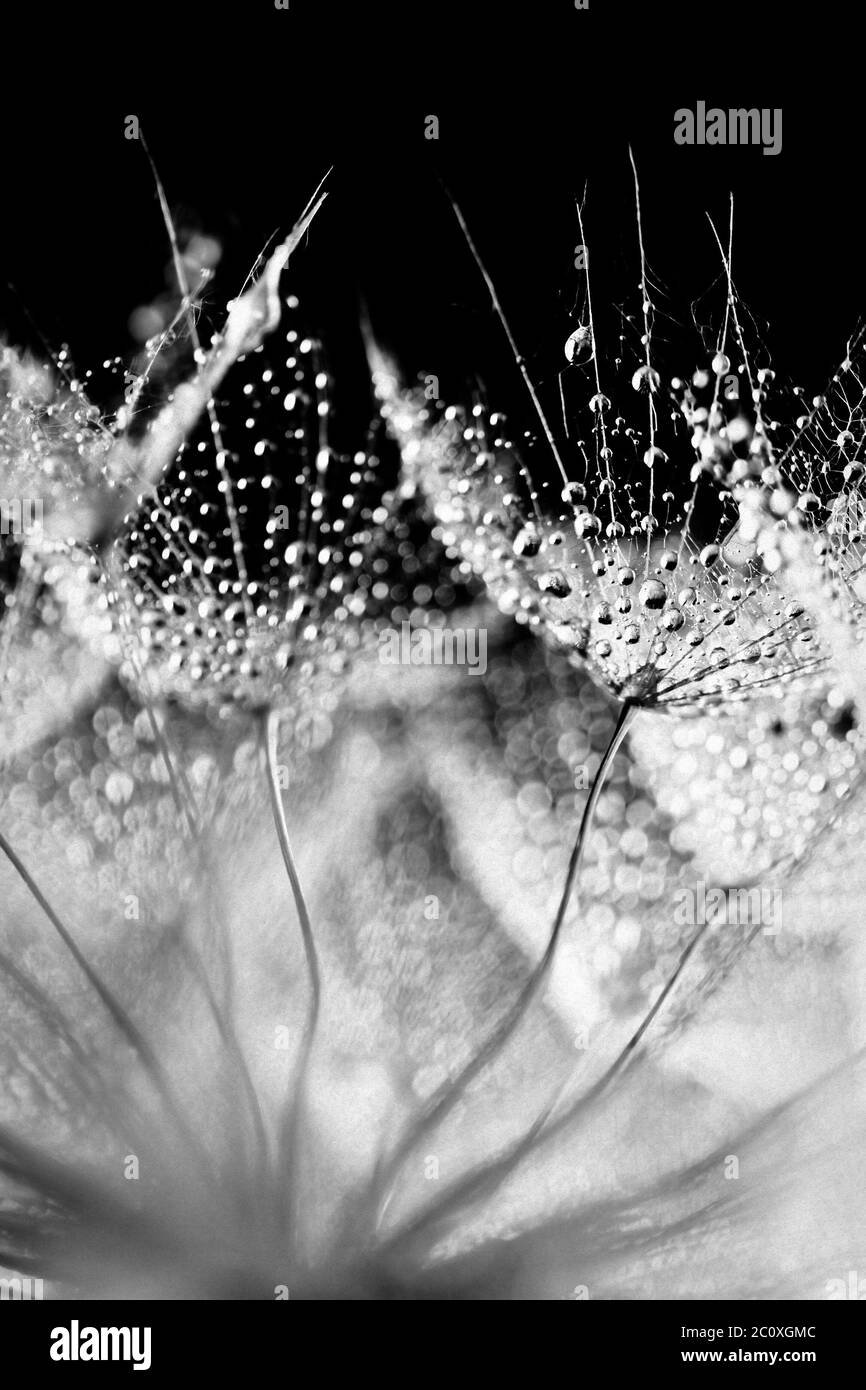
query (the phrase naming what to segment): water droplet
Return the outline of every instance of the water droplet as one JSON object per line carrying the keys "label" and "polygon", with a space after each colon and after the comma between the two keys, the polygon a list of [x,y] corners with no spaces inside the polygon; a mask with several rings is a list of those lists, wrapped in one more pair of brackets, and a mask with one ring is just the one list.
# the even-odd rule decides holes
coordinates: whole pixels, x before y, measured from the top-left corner
{"label": "water droplet", "polygon": [[124,804],[130,801],[135,790],[133,778],[127,773],[119,771],[112,771],[105,780],[105,793],[108,800],[114,805]]}
{"label": "water droplet", "polygon": [[537,531],[533,525],[526,525],[515,538],[513,544],[514,553],[519,557],[531,558],[537,555],[540,549],[541,541]]}
{"label": "water droplet", "polygon": [[646,608],[652,610],[659,610],[665,605],[667,595],[665,587],[659,580],[646,580],[639,590],[639,602]]}
{"label": "water droplet", "polygon": [[568,482],[561,491],[561,497],[563,501],[572,505],[576,505],[584,502],[586,497],[586,487],[582,484],[578,482]]}
{"label": "water droplet", "polygon": [[601,528],[601,523],[598,517],[592,513],[586,512],[578,515],[575,520],[574,525],[574,529],[578,539],[583,539],[590,536],[597,535]]}
{"label": "water droplet", "polygon": [[553,598],[561,599],[567,597],[572,590],[567,576],[560,571],[554,571],[540,577],[538,583],[541,591]]}
{"label": "water droplet", "polygon": [[812,492],[806,491],[799,496],[797,503],[797,509],[802,512],[809,513],[815,513],[820,509],[821,505],[819,498]]}
{"label": "water droplet", "polygon": [[593,354],[592,330],[588,325],[581,325],[567,339],[564,348],[566,359],[573,364],[590,360]]}
{"label": "water droplet", "polygon": [[633,373],[631,384],[635,391],[647,390],[652,393],[656,391],[660,383],[659,373],[649,366],[645,364]]}

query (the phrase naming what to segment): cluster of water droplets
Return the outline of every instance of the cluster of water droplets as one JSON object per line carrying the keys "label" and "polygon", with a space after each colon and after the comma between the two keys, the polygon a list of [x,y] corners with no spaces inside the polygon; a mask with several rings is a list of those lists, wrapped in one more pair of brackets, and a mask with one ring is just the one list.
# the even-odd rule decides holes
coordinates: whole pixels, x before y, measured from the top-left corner
{"label": "cluster of water droplets", "polygon": [[671,841],[679,852],[691,857],[698,874],[715,882],[767,881],[776,861],[789,855],[802,856],[840,805],[856,789],[861,775],[862,751],[856,712],[837,686],[804,677],[778,691],[755,697],[746,711],[736,705],[719,714],[682,721],[636,721],[631,738],[632,751],[647,771],[655,801],[672,820]]}
{"label": "cluster of water droplets", "polygon": [[813,569],[816,590],[843,623],[861,629],[866,595],[862,576],[866,562],[866,510],[864,506],[864,479],[866,475],[866,404],[864,334],[862,330],[849,342],[847,353],[821,393],[809,397],[800,385],[790,385],[786,394],[791,407],[782,418],[765,421],[766,449],[758,468],[733,467],[731,477],[743,522],[769,567],[782,573],[795,555]]}
{"label": "cluster of water droplets", "polygon": [[[570,453],[580,480],[557,482],[543,466],[530,475],[501,415],[491,414],[482,402],[468,409],[427,401],[419,390],[400,392],[393,374],[380,370],[377,380],[384,413],[401,446],[408,478],[428,496],[442,533],[487,581],[502,609],[535,626],[588,667],[608,690],[635,703],[684,707],[735,698],[821,662],[808,616],[744,541],[729,479],[739,459],[751,469],[764,448],[754,413],[741,410],[738,395],[725,400],[723,382],[739,382],[728,358],[720,352],[686,382],[676,376],[665,382],[653,368],[627,369],[624,348],[614,365],[624,384],[617,407],[606,393],[593,392],[568,419]],[[573,334],[566,345],[566,357],[576,359]]]}
{"label": "cluster of water droplets", "polygon": [[[32,534],[43,540],[62,541],[75,534],[85,535],[97,525],[101,495],[106,485],[107,462],[114,440],[112,430],[89,395],[93,373],[89,371],[78,377],[73,372],[67,348],[61,348],[52,365],[41,362],[28,353],[7,345],[0,350],[0,473],[3,479],[5,506],[14,498],[22,505],[22,525],[15,528],[18,535]],[[6,524],[1,544],[7,547],[14,528]],[[38,516],[23,503],[38,503]],[[104,374],[110,373],[114,364],[104,363]]]}
{"label": "cluster of water droplets", "polygon": [[103,392],[117,398],[127,380],[120,358],[103,361],[100,369],[75,375],[67,348],[62,348],[50,365],[12,347],[5,347],[0,358],[0,469],[3,518],[0,551],[0,695],[6,751],[12,753],[61,723],[93,697],[106,672],[106,663],[95,659],[88,637],[108,641],[112,624],[93,602],[90,578],[99,540],[110,530],[119,499],[137,483],[133,451],[123,448],[124,414],[108,416],[93,398]]}
{"label": "cluster of water droplets", "polygon": [[[564,878],[575,824],[579,821],[616,719],[616,704],[583,672],[575,671],[563,652],[550,651],[534,641],[519,640],[493,653],[480,693],[460,686],[453,696],[462,706],[459,722],[447,707],[438,716],[461,730],[461,742],[453,749],[447,771],[455,786],[454,802],[464,844],[476,846],[476,871],[499,912],[509,920],[532,959],[537,957]],[[689,853],[671,842],[672,822],[665,809],[660,811],[642,768],[626,749],[610,771],[587,846],[580,893],[570,904],[552,994],[573,1029],[611,1017],[622,1018],[649,1002],[683,945],[685,932],[670,921],[674,887],[689,868]],[[484,826],[495,826],[495,834],[484,836]]]}
{"label": "cluster of water droplets", "polygon": [[[287,710],[327,731],[352,658],[382,622],[440,623],[472,575],[482,576],[502,610],[547,636],[555,655],[528,641],[495,655],[483,680],[461,682],[417,717],[406,745],[412,776],[396,765],[394,708],[372,719],[368,776],[388,768],[393,800],[377,827],[379,859],[358,839],[341,943],[350,957],[368,955],[369,1008],[403,1046],[407,1022],[415,1088],[425,1094],[453,1071],[494,967],[520,981],[542,942],[518,939],[522,952],[489,942],[513,898],[529,922],[549,921],[568,858],[570,834],[610,740],[618,702],[691,711],[696,718],[653,741],[636,734],[601,793],[577,903],[570,906],[559,1001],[583,1006],[588,963],[604,1008],[618,1018],[649,1007],[676,968],[693,929],[670,919],[673,891],[695,875],[764,874],[806,852],[857,780],[856,712],[824,674],[826,662],[798,586],[791,592],[784,535],[805,536],[816,567],[853,629],[859,625],[866,524],[863,389],[853,357],[802,418],[792,419],[770,371],[710,349],[689,378],[668,377],[650,363],[648,335],[628,324],[602,390],[591,323],[580,323],[564,346],[580,402],[564,414],[564,477],[536,461],[540,450],[479,401],[464,409],[432,401],[379,372],[381,409],[401,449],[405,476],[396,502],[375,436],[350,451],[335,446],[333,389],[322,346],[298,326],[292,299],[282,328],[240,355],[229,376],[162,468],[139,470],[150,449],[146,434],[117,449],[128,418],[107,425],[77,382],[61,390],[31,364],[7,357],[3,446],[25,484],[40,476],[60,530],[3,549],[5,603],[4,724],[21,735],[7,755],[0,795],[25,856],[54,894],[70,867],[88,889],[65,897],[73,918],[88,921],[86,894],[103,904],[106,924],[140,891],[167,922],[194,874],[180,839],[170,740],[155,705],[170,701],[222,724],[233,711]],[[191,800],[232,779],[192,737],[193,719],[184,723],[183,771]],[[460,987],[475,961],[468,1003],[431,1005],[433,937]],[[230,833],[251,790],[258,748],[235,743],[233,769],[242,792],[222,808]],[[62,734],[46,739],[47,678],[68,694],[80,679]],[[132,693],[104,692],[83,718],[74,710],[115,665]],[[708,933],[707,973],[715,982],[733,949],[724,933]],[[420,492],[434,513],[433,541],[413,506]],[[137,500],[116,515],[105,494],[129,491]],[[141,380],[126,381],[128,411],[141,395]],[[10,714],[35,707],[39,719],[14,725]],[[429,940],[405,926],[412,910]],[[169,867],[163,898],[151,880]],[[448,857],[452,828],[463,849]]]}
{"label": "cluster of water droplets", "polygon": [[114,537],[98,552],[78,545],[64,561],[71,574],[70,588],[80,607],[78,630],[106,661],[118,662],[125,681],[147,701],[168,698],[225,718],[235,709],[252,710],[325,701],[365,636],[364,614],[373,607],[381,617],[390,611],[371,548],[385,541],[391,518],[374,438],[363,431],[363,447],[348,453],[334,448],[332,383],[321,344],[296,324],[297,299],[285,302],[283,328],[237,360],[210,409],[183,438],[172,463],[121,519]]}

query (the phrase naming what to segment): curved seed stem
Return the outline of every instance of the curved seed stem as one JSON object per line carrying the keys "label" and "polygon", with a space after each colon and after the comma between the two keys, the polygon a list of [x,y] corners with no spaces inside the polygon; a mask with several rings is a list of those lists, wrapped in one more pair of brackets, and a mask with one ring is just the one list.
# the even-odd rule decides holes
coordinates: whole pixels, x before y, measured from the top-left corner
{"label": "curved seed stem", "polygon": [[468,1202],[495,1191],[531,1151],[535,1155],[558,1134],[605,1094],[613,1082],[639,1053],[637,1049],[680,978],[686,966],[718,914],[714,911],[697,929],[687,944],[659,994],[639,1025],[605,1071],[588,1090],[579,1096],[549,1124],[568,1082],[560,1086],[530,1129],[489,1163],[479,1164],[454,1182],[432,1203],[391,1235],[382,1247],[391,1251],[402,1248],[406,1242],[435,1227],[437,1222],[450,1217]]}
{"label": "curved seed stem", "polygon": [[284,864],[298,914],[310,983],[310,996],[307,1019],[290,1089],[278,1153],[278,1162],[287,1176],[287,1199],[290,1220],[297,1180],[300,1121],[303,1113],[308,1071],[321,1008],[321,971],[310,916],[292,851],[278,776],[277,749],[279,714],[270,708],[262,717],[261,732],[272,811]]}
{"label": "curved seed stem", "polygon": [[627,700],[623,705],[598,769],[582,815],[576,840],[571,855],[562,894],[544,953],[511,1008],[490,1037],[457,1077],[444,1083],[430,1098],[421,1114],[391,1154],[375,1184],[377,1219],[378,1225],[391,1198],[400,1167],[409,1153],[455,1106],[476,1076],[497,1056],[514,1033],[550,973],[572,892],[580,870],[599,800],[612,764],[638,708]]}
{"label": "curved seed stem", "polygon": [[198,1158],[205,1161],[207,1168],[212,1172],[212,1166],[204,1150],[190,1127],[161,1065],[148,1042],[117,999],[81,951],[70,931],[66,928],[5,836],[0,831],[0,847],[50,922],[105,1007],[120,1032],[134,1049],[151,1078],[185,1141]]}

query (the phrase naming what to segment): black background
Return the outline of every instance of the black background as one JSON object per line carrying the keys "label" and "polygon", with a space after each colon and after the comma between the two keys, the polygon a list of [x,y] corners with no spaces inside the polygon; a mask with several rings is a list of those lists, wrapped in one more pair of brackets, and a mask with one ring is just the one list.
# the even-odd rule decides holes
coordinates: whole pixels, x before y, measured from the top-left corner
{"label": "black background", "polygon": [[[585,189],[595,300],[607,317],[599,336],[618,332],[614,304],[638,307],[636,237],[629,143],[640,170],[645,246],[672,338],[721,271],[706,214],[725,226],[729,192],[735,197],[734,273],[739,292],[766,331],[767,348],[791,376],[816,390],[839,359],[864,309],[860,85],[857,34],[842,6],[634,5],[598,0],[581,12],[568,0],[529,4],[343,5],[296,0],[283,12],[267,0],[222,6],[44,8],[29,15],[27,32],[7,27],[8,78],[2,97],[5,201],[0,232],[0,329],[16,342],[69,344],[78,369],[135,349],[127,327],[130,311],[165,290],[170,258],[152,180],[142,146],[124,138],[124,116],[138,115],[180,226],[196,225],[221,237],[225,256],[208,297],[207,319],[214,328],[269,236],[287,230],[331,164],[330,197],[291,273],[345,378],[343,357],[361,356],[356,330],[362,296],[377,329],[409,370],[484,380],[494,407],[523,410],[522,387],[439,183],[442,178],[459,199],[531,366],[552,404],[578,283],[574,200]],[[773,158],[752,147],[684,148],[673,144],[674,111],[702,99],[709,105],[783,108],[783,151]],[[424,139],[425,116],[439,116],[440,140]],[[670,370],[690,370],[695,362],[671,361]]]}

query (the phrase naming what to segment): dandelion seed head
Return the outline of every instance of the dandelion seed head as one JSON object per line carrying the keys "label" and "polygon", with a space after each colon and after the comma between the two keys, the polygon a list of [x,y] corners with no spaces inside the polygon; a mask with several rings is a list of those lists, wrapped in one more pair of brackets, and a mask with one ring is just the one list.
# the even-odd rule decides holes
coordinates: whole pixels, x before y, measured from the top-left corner
{"label": "dandelion seed head", "polygon": [[[428,492],[442,536],[481,574],[504,611],[533,626],[591,668],[599,682],[616,694],[641,687],[645,701],[679,706],[745,697],[755,681],[784,680],[819,657],[800,653],[809,629],[809,615],[786,613],[786,596],[740,540],[736,507],[724,488],[717,489],[719,539],[701,545],[687,501],[678,512],[666,502],[664,520],[648,513],[635,463],[646,453],[620,430],[632,468],[613,488],[608,463],[601,459],[594,481],[591,466],[584,482],[568,483],[559,498],[550,484],[533,490],[512,442],[500,432],[497,448],[487,418],[474,416],[471,428],[462,413],[447,417],[409,394],[388,419],[401,440],[412,486]],[[653,445],[651,471],[669,457],[684,457],[686,442],[680,437],[675,452]],[[718,654],[708,669],[703,648],[711,638]],[[745,659],[759,645],[758,673]],[[651,683],[637,676],[650,665],[657,675]]]}

